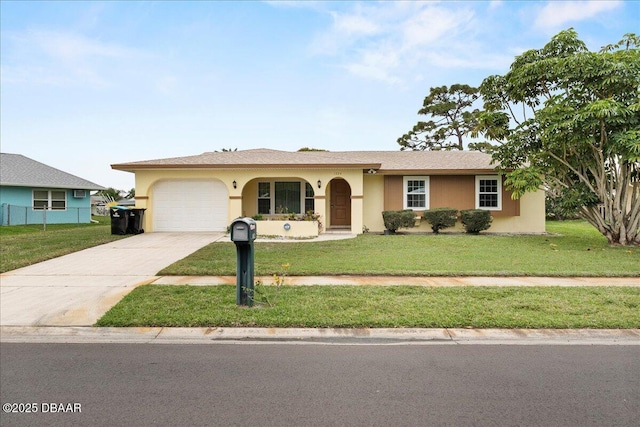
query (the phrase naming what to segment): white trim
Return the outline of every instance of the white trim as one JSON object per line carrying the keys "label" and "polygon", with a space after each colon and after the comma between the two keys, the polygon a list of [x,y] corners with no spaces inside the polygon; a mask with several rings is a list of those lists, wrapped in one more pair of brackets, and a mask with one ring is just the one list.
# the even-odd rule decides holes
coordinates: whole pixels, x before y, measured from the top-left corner
{"label": "white trim", "polygon": [[[429,198],[430,200],[429,191],[429,176],[403,176],[403,186],[402,190],[403,194],[403,209],[422,210],[429,210]],[[408,207],[407,195],[408,185],[409,180],[421,180],[425,182],[425,207]]]}
{"label": "white trim", "polygon": [[[475,175],[475,205],[476,209],[480,209],[494,211],[502,211],[502,175]],[[497,180],[497,207],[480,207],[479,195],[480,195],[480,180]],[[492,194],[491,192],[486,194]]]}
{"label": "white trim", "polygon": [[[270,215],[273,210],[274,201],[273,192],[274,188],[273,181],[267,180],[261,180],[257,182],[257,194],[256,209],[256,213],[262,215]],[[260,197],[260,184],[269,184],[269,197]],[[260,200],[269,200],[269,213],[260,213]]]}
{"label": "white trim", "polygon": [[[276,178],[272,179],[259,179],[257,183],[258,196],[256,200],[256,214],[259,210],[259,200],[262,199],[267,200],[267,198],[261,198],[259,192],[259,183],[270,183],[270,212],[267,214],[263,213],[260,215],[280,215],[281,213],[276,212],[276,200],[275,183],[277,182],[281,183],[288,182],[296,182],[300,184],[300,208],[302,212],[290,212],[293,214],[304,214],[306,205],[306,187],[307,181],[303,179],[297,179],[293,178],[289,179],[283,178]],[[315,189],[314,194],[315,196]]]}
{"label": "white trim", "polygon": [[[32,188],[32,201],[31,205],[32,211],[40,211],[46,209],[38,208],[34,208],[35,196],[34,192],[38,191],[47,192],[47,209],[45,210],[52,211],[66,211],[68,207],[67,190],[63,189],[50,189],[36,188]],[[53,208],[53,203],[52,192],[60,192],[64,193],[64,208],[60,209],[61,208]],[[54,201],[61,201],[59,198]],[[39,200],[44,200],[42,199],[36,199]]]}

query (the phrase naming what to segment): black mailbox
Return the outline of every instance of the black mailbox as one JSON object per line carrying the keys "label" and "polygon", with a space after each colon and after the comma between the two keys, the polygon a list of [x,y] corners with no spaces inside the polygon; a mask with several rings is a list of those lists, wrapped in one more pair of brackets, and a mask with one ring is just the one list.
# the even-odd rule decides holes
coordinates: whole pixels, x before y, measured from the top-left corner
{"label": "black mailbox", "polygon": [[254,220],[250,218],[238,218],[232,222],[231,229],[231,239],[233,242],[244,243],[252,242],[257,238],[256,224]]}
{"label": "black mailbox", "polygon": [[252,306],[254,293],[254,242],[257,236],[256,222],[250,218],[238,218],[231,223],[231,240],[235,243],[237,252],[236,294],[237,305],[243,305]]}

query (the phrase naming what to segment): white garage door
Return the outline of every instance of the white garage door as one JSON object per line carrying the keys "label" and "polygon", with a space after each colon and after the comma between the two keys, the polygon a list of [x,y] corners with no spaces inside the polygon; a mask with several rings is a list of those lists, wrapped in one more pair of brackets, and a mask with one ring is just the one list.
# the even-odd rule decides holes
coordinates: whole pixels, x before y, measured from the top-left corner
{"label": "white garage door", "polygon": [[153,231],[225,231],[228,225],[228,193],[226,187],[221,181],[213,180],[166,180],[154,184],[153,195]]}

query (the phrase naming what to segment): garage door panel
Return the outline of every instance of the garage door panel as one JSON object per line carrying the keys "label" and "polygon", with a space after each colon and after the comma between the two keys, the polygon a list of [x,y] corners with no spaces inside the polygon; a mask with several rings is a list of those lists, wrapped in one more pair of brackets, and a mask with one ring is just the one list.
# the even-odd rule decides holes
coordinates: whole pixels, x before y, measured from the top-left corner
{"label": "garage door panel", "polygon": [[213,180],[169,180],[159,182],[154,185],[153,198],[153,222],[155,231],[225,231],[227,227],[228,215],[228,193],[226,187],[221,181]]}

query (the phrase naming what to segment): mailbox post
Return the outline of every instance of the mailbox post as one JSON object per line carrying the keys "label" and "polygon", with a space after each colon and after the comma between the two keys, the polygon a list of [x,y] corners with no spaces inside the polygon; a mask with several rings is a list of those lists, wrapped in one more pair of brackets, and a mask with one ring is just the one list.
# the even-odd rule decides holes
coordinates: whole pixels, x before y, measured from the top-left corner
{"label": "mailbox post", "polygon": [[236,298],[237,305],[253,306],[254,278],[254,241],[257,236],[256,224],[254,220],[250,218],[238,218],[231,223],[231,240],[235,243],[237,251]]}

